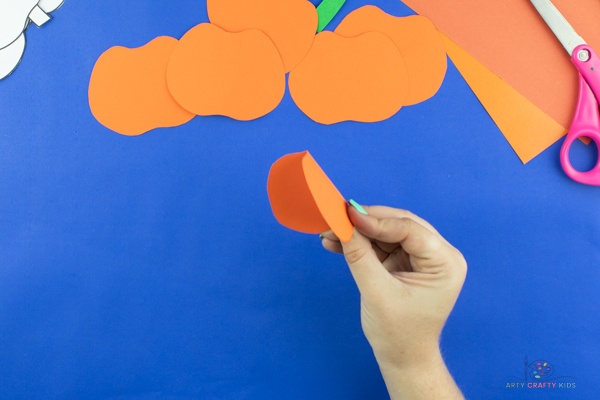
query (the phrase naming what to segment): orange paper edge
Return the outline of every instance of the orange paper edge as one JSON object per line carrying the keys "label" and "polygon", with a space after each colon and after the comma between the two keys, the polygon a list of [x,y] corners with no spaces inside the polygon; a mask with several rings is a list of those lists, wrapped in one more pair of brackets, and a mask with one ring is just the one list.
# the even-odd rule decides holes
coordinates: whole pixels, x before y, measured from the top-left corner
{"label": "orange paper edge", "polygon": [[316,203],[323,217],[331,229],[341,241],[347,242],[351,239],[353,232],[353,226],[349,219],[347,212],[347,204],[344,198],[310,154],[307,151],[302,162],[307,184]]}
{"label": "orange paper edge", "polygon": [[206,5],[209,19],[211,23],[229,32],[239,32],[250,29],[258,29],[265,33],[273,42],[280,54],[287,73],[298,65],[310,49],[318,26],[318,14],[313,4],[306,0],[208,0]]}
{"label": "orange paper edge", "polygon": [[376,6],[366,5],[353,11],[345,17],[335,30],[335,33],[345,37],[355,37],[367,32],[378,32],[382,33],[392,40],[400,52],[406,65],[409,81],[409,92],[404,105],[413,105],[425,101],[437,93],[444,79],[447,67],[447,59],[443,44],[437,30],[433,24],[427,17],[421,16],[396,17],[388,14]]}
{"label": "orange paper edge", "polygon": [[567,130],[551,118],[531,102],[460,47],[446,36],[440,32],[443,41],[448,55],[462,75],[477,97],[508,141],[523,163],[528,162],[567,133]]}

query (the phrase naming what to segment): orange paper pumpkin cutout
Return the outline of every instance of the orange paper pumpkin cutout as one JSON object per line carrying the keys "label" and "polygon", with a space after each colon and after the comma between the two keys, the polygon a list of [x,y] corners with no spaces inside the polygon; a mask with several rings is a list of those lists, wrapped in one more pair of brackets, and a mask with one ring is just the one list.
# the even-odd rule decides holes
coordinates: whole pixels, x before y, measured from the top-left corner
{"label": "orange paper pumpkin cutout", "polygon": [[207,0],[208,15],[211,23],[229,32],[238,32],[250,29],[258,29],[264,32],[274,43],[282,57],[286,73],[297,66],[309,50],[313,41],[318,25],[318,16],[315,8],[308,0]]}
{"label": "orange paper pumpkin cutout", "polygon": [[403,58],[394,43],[385,35],[377,32],[370,32],[351,38],[346,38],[331,32],[323,31],[317,35],[311,49],[300,65],[290,72],[289,81],[290,93],[295,103],[307,116],[319,123],[328,124],[349,120],[364,122],[375,122],[384,120],[395,114],[405,103],[409,89],[408,75]]}
{"label": "orange paper pumpkin cutout", "polygon": [[119,46],[110,48],[99,57],[92,72],[88,91],[90,108],[95,118],[104,126],[121,134],[130,136],[139,135],[155,128],[181,125],[192,119],[195,115],[183,109],[168,92],[165,75],[170,55],[177,43],[176,38],[161,36],[141,47],[132,49]]}
{"label": "orange paper pumpkin cutout", "polygon": [[406,64],[410,85],[408,97],[404,105],[412,105],[427,100],[437,92],[441,85],[446,74],[447,62],[445,48],[437,29],[428,18],[421,16],[395,17],[388,14],[374,6],[364,6],[350,13],[335,30],[335,33],[345,37],[354,37],[367,32],[379,32],[384,34],[392,40],[402,55]]}
{"label": "orange paper pumpkin cutout", "polygon": [[288,154],[275,162],[270,170],[267,187],[271,206],[276,219],[283,225],[291,229],[306,233],[319,233],[331,229],[343,243],[349,241],[353,233],[353,227],[348,217],[346,201],[309,153],[305,152]]}
{"label": "orange paper pumpkin cutout", "polygon": [[166,78],[169,90],[178,103],[187,110],[198,115],[223,115],[240,120],[249,120],[261,117],[276,108],[285,93],[285,74],[280,56],[272,41],[262,32],[254,29],[236,33],[229,33],[212,24],[204,23],[191,29],[182,37],[172,53],[167,69]]}

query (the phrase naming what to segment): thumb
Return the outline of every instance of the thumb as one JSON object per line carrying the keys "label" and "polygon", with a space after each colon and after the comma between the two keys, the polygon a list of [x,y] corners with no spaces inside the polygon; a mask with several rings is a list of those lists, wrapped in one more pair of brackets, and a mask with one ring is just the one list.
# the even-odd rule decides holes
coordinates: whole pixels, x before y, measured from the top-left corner
{"label": "thumb", "polygon": [[391,277],[378,258],[372,247],[371,241],[357,230],[354,229],[352,237],[349,242],[340,242],[342,246],[345,259],[349,267],[355,281],[362,295],[366,295],[367,293],[380,290],[381,286]]}
{"label": "thumb", "polygon": [[391,244],[399,244],[402,248],[411,258],[411,266],[415,272],[422,272],[433,273],[440,272],[449,260],[455,260],[457,251],[438,235],[411,218],[386,218],[378,219],[368,215],[364,215],[355,210],[349,209],[348,213],[357,231],[370,240]]}

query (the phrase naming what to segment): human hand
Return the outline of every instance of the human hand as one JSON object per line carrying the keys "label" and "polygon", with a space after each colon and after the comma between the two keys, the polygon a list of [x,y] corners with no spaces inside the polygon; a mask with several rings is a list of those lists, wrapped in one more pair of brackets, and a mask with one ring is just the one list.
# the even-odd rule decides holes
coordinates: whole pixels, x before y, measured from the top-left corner
{"label": "human hand", "polygon": [[344,254],[361,295],[361,320],[364,333],[372,347],[392,398],[423,398],[448,399],[463,398],[449,374],[441,357],[438,344],[439,336],[461,290],[467,271],[466,261],[460,252],[451,245],[426,221],[407,211],[381,206],[365,207],[367,215],[362,214],[350,205],[347,212],[355,228],[352,239],[346,243],[340,242],[330,230],[322,234],[324,247],[330,251]]}

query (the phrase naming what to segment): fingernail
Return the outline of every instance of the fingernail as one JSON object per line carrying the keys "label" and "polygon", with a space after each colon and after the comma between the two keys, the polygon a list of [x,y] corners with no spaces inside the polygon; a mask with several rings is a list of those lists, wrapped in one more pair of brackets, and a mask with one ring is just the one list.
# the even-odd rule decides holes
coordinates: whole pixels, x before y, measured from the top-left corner
{"label": "fingernail", "polygon": [[357,211],[361,213],[361,214],[368,215],[368,214],[364,208],[362,206],[352,199],[351,198],[348,202],[351,206],[355,208]]}
{"label": "fingernail", "polygon": [[323,240],[324,238],[325,237],[321,234],[319,234],[319,239]]}

